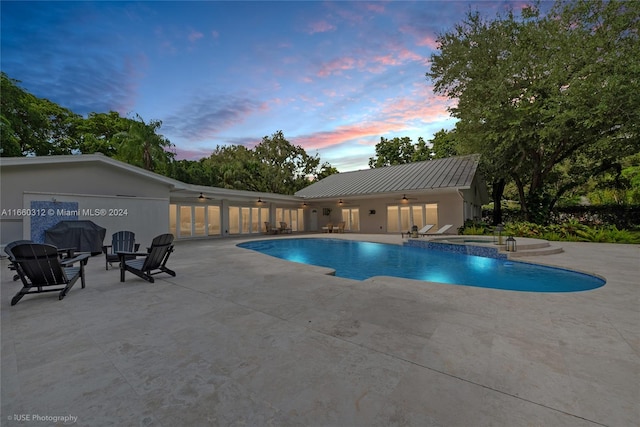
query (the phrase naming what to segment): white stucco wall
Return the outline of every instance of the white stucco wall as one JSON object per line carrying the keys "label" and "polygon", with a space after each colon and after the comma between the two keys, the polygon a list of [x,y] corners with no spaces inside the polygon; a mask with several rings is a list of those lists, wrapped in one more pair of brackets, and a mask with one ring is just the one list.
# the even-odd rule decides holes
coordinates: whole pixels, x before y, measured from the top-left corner
{"label": "white stucco wall", "polygon": [[[319,228],[331,221],[334,225],[342,220],[341,212],[343,207],[359,209],[360,233],[387,233],[387,206],[402,204],[399,195],[386,197],[353,199],[354,200],[344,199],[345,204],[341,206],[334,201],[328,202],[313,202],[307,210],[316,209],[318,213]],[[457,228],[463,225],[465,218],[465,211],[462,197],[457,190],[449,189],[450,190],[430,191],[420,195],[411,195],[410,204],[438,204],[438,214],[439,226],[452,223],[453,227],[447,233],[454,233]],[[323,216],[323,208],[331,208],[330,216]],[[375,210],[375,215],[369,212]]]}
{"label": "white stucco wall", "polygon": [[54,209],[57,203],[70,202],[77,202],[78,210],[77,218],[89,220],[107,229],[105,243],[109,243],[113,233],[120,230],[129,230],[136,233],[136,238],[143,246],[149,244],[154,236],[168,232],[169,185],[99,162],[55,164],[38,165],[34,167],[20,166],[4,166],[0,169],[1,177],[1,208],[10,214],[0,217],[0,236],[2,245],[14,240],[31,238],[31,223],[38,220],[27,215],[15,214],[15,209],[30,209],[33,201],[50,203]]}

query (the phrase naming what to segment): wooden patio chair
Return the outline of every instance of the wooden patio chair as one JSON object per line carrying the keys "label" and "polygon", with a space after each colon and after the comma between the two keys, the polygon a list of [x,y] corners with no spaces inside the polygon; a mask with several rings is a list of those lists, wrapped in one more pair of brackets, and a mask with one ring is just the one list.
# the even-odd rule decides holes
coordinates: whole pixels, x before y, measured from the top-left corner
{"label": "wooden patio chair", "polygon": [[277,230],[281,233],[292,233],[292,229],[289,227],[288,226],[286,222],[280,222],[280,228]]}
{"label": "wooden patio chair", "polygon": [[334,234],[335,233],[344,233],[345,229],[346,222],[345,221],[341,221],[336,225],[334,225],[332,230]]}
{"label": "wooden patio chair", "polygon": [[[115,262],[119,262],[120,258],[117,252],[138,252],[140,245],[135,243],[135,233],[128,231],[118,231],[112,235],[112,244],[103,246],[102,250],[105,255],[105,266],[107,271],[109,269],[109,265]],[[133,256],[125,257],[125,259],[135,259],[134,255]]]}
{"label": "wooden patio chair", "polygon": [[[173,243],[174,236],[171,234],[163,234],[154,238],[151,245],[148,249],[148,253],[122,252],[118,252],[120,259],[121,282],[125,282],[125,272],[128,271],[149,282],[154,284],[154,279],[152,276],[163,272],[175,277],[176,273],[172,270],[166,267],[166,263],[174,248]],[[137,257],[145,257],[142,259],[137,259]],[[130,257],[134,257],[134,259],[126,259]]]}
{"label": "wooden patio chair", "polygon": [[331,221],[324,226],[321,227],[323,233],[332,233],[333,231],[333,224]]}
{"label": "wooden patio chair", "polygon": [[268,221],[266,221],[264,222],[265,226],[265,234],[276,234],[278,233],[278,229],[273,227]]}
{"label": "wooden patio chair", "polygon": [[[15,305],[24,296],[28,294],[59,291],[59,300],[63,299],[78,279],[81,280],[82,288],[85,288],[84,266],[91,254],[82,254],[72,258],[60,260],[58,250],[54,245],[30,243],[20,243],[10,248],[12,258],[11,261],[24,287],[11,299],[11,306]],[[73,263],[78,263],[79,267],[73,267]]]}

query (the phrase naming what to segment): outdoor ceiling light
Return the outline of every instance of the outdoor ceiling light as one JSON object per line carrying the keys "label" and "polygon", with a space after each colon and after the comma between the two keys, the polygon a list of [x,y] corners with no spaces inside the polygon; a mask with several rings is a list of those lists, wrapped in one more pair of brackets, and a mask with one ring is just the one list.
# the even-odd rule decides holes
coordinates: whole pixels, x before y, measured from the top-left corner
{"label": "outdoor ceiling light", "polygon": [[205,197],[204,197],[202,192],[201,192],[198,198],[200,200],[205,200]]}

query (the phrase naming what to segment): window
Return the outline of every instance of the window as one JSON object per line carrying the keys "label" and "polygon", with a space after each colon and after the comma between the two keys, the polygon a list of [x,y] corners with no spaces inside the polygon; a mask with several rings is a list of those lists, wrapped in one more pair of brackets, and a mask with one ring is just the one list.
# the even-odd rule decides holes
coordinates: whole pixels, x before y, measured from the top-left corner
{"label": "window", "polygon": [[172,235],[177,236],[177,205],[173,204],[170,204],[169,209],[169,230]]}
{"label": "window", "polygon": [[342,208],[342,219],[345,223],[345,230],[355,231],[359,231],[359,208]]}
{"label": "window", "polygon": [[[260,218],[259,223],[260,227],[263,227],[265,222],[270,222],[269,213],[269,208],[260,208]],[[263,228],[259,228],[260,231]]]}
{"label": "window", "polygon": [[298,208],[297,211],[297,220],[296,225],[292,224],[292,229],[296,231],[304,231],[304,209],[302,208]]}
{"label": "window", "polygon": [[250,229],[251,221],[251,208],[246,207],[242,207],[241,210],[241,233],[251,233],[251,227]]}
{"label": "window", "polygon": [[177,237],[200,237],[220,235],[221,231],[220,206],[186,205],[170,204],[169,209],[169,229],[170,233]]}
{"label": "window", "polygon": [[433,224],[436,230],[438,227],[438,204],[433,204],[394,205],[387,206],[387,232],[405,232],[410,230],[413,225],[417,226],[419,230],[427,224]]}
{"label": "window", "polygon": [[230,234],[250,234],[261,233],[264,228],[264,222],[269,220],[269,208],[247,207],[242,207],[230,206],[228,211],[229,213],[229,230]]}
{"label": "window", "polygon": [[411,216],[411,211],[409,206],[400,206],[400,229],[403,230],[409,230],[413,224]]}
{"label": "window", "polygon": [[206,236],[205,217],[205,206],[194,206],[194,236]]}
{"label": "window", "polygon": [[240,234],[240,208],[231,206],[228,208],[229,218],[229,234]]}
{"label": "window", "polygon": [[217,206],[207,206],[207,213],[208,235],[211,236],[216,235],[220,235],[221,233],[220,208]]}
{"label": "window", "polygon": [[187,237],[192,236],[192,206],[181,206],[179,211],[180,215],[180,237]]}
{"label": "window", "polygon": [[441,227],[439,226],[438,209],[438,205],[436,204],[426,204],[425,207],[426,218],[426,222],[425,225],[428,224],[432,224],[434,225],[434,229],[436,230]]}
{"label": "window", "polygon": [[286,222],[288,226],[294,231],[303,231],[304,229],[303,221],[304,217],[304,210],[295,208],[291,209],[287,208],[276,208],[276,216],[275,218],[276,226],[280,226],[279,222]]}
{"label": "window", "polygon": [[399,221],[399,213],[398,206],[387,206],[387,232],[400,232]]}

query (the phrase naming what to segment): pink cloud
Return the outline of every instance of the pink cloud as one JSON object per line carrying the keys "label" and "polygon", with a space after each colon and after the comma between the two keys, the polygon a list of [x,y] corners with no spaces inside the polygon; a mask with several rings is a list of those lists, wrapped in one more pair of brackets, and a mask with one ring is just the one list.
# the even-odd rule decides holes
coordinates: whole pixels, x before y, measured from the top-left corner
{"label": "pink cloud", "polygon": [[219,32],[215,30],[212,30],[211,32],[211,36],[215,39],[219,38]]}
{"label": "pink cloud", "polygon": [[[356,141],[361,144],[373,145],[377,143],[382,136],[409,131],[424,127],[429,123],[451,119],[447,107],[453,106],[454,102],[443,96],[436,96],[422,84],[408,98],[397,98],[387,99],[381,109],[377,111],[371,119],[367,121],[340,126],[332,130],[317,132],[292,138],[292,142],[308,149],[324,149],[346,143]],[[425,139],[430,136],[425,134]]]}
{"label": "pink cloud", "polygon": [[213,150],[209,148],[207,149],[182,149],[175,146],[175,158],[178,160],[199,160],[206,157],[210,156]]}
{"label": "pink cloud", "polygon": [[400,32],[413,36],[417,40],[415,45],[422,46],[426,46],[434,50],[438,48],[438,44],[436,40],[436,36],[435,33],[426,33],[427,29],[420,29],[410,25],[405,25],[400,27]]}
{"label": "pink cloud", "polygon": [[447,110],[453,103],[447,98],[430,94],[424,97],[396,99],[387,100],[386,106],[381,110],[380,114],[393,122],[402,123],[406,124],[410,122],[430,122],[447,119],[451,116]]}
{"label": "pink cloud", "polygon": [[307,31],[309,34],[322,33],[335,30],[336,28],[334,25],[326,21],[317,21],[309,24]]}
{"label": "pink cloud", "polygon": [[204,37],[204,34],[200,32],[193,30],[189,33],[188,37],[189,41],[193,43],[194,42]]}
{"label": "pink cloud", "polygon": [[422,36],[417,42],[417,45],[430,47],[430,48],[435,50],[438,49],[439,45],[437,41],[436,42],[436,37],[432,35],[424,35],[426,36]]}
{"label": "pink cloud", "polygon": [[357,62],[354,58],[350,57],[343,57],[335,59],[324,64],[318,72],[317,75],[321,77],[326,77],[333,74],[340,74],[342,71],[356,68]]}
{"label": "pink cloud", "polygon": [[383,13],[385,12],[385,8],[383,4],[377,3],[371,3],[366,5],[366,9],[373,12],[378,13]]}
{"label": "pink cloud", "polygon": [[345,142],[375,137],[377,138],[390,132],[404,129],[405,125],[391,124],[383,121],[367,123],[341,126],[332,131],[323,131],[292,138],[292,142],[297,145],[301,145],[307,149],[322,149],[345,143]]}

